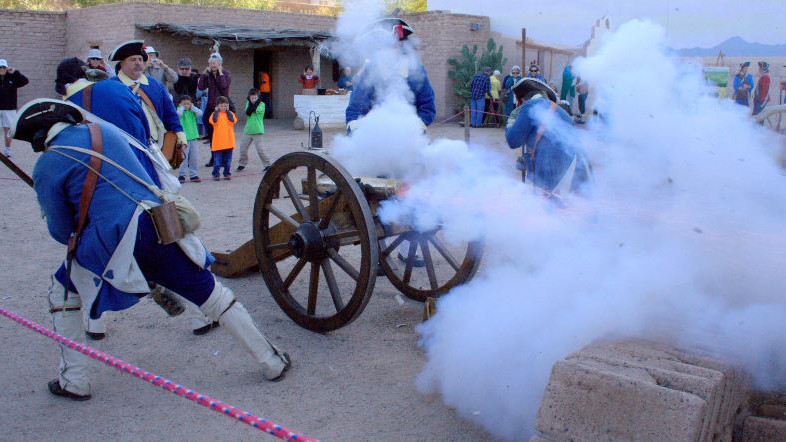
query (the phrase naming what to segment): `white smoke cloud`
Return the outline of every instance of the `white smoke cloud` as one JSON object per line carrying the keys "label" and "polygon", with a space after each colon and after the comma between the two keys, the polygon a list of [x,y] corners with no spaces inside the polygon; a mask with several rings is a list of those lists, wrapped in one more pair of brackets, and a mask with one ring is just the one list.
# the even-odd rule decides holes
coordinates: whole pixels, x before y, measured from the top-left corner
{"label": "white smoke cloud", "polygon": [[379,214],[386,223],[407,220],[423,230],[441,225],[449,241],[485,240],[485,263],[475,279],[438,300],[438,314],[419,328],[428,360],[416,383],[423,393],[439,392],[445,403],[499,437],[522,440],[534,431],[535,415],[554,362],[596,339],[611,337],[648,337],[713,351],[749,369],[759,386],[772,387],[786,380],[786,296],[786,254],[785,250],[786,191],[773,155],[780,142],[772,133],[752,124],[745,108],[709,97],[697,69],[679,65],[663,53],[663,29],[649,22],[632,21],[621,26],[596,57],[575,62],[577,73],[594,86],[595,102],[604,117],[585,130],[563,130],[565,139],[584,148],[596,166],[591,199],[571,198],[566,209],[557,208],[519,181],[508,161],[489,149],[453,140],[429,141],[420,134],[419,122],[403,91],[390,88],[353,136],[339,139],[332,153],[355,174],[394,174],[412,184],[406,198],[387,203]]}

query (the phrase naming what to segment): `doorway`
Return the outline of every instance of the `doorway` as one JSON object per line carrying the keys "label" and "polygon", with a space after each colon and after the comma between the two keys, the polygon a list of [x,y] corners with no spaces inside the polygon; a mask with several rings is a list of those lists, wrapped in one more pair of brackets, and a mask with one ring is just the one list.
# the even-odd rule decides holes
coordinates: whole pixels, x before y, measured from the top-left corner
{"label": "doorway", "polygon": [[[253,84],[256,89],[260,91],[262,100],[265,105],[265,113],[264,118],[268,119],[273,117],[272,101],[271,96],[272,90],[270,82],[270,71],[272,54],[271,51],[262,49],[254,49],[254,55]],[[268,85],[262,85],[265,80]]]}

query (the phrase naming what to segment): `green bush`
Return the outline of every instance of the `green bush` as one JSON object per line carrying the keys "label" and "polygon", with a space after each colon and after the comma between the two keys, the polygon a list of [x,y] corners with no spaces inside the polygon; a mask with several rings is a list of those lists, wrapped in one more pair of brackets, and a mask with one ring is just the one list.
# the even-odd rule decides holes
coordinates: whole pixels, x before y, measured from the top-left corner
{"label": "green bush", "polygon": [[507,61],[503,54],[503,46],[497,46],[494,40],[490,38],[487,43],[486,47],[480,55],[480,57],[477,56],[478,46],[474,44],[471,50],[467,45],[463,45],[459,57],[452,57],[447,60],[450,67],[448,73],[449,78],[454,81],[453,88],[455,94],[462,99],[465,105],[469,104],[470,98],[470,84],[473,77],[478,72],[484,67],[489,67],[493,70],[502,70]]}

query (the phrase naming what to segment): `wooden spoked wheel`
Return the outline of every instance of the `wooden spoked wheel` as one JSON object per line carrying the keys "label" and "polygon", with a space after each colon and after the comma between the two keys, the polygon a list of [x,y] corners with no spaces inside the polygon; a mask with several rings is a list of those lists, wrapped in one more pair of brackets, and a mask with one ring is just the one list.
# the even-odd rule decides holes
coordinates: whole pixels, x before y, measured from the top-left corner
{"label": "wooden spoked wheel", "polygon": [[[374,222],[367,201],[358,185],[344,168],[328,156],[307,152],[294,152],[286,155],[277,160],[263,178],[257,193],[254,210],[254,244],[263,277],[272,296],[285,313],[300,326],[313,331],[324,332],[334,330],[349,324],[361,314],[373,293],[378,259],[378,245]],[[329,191],[320,191],[317,180],[321,185],[326,182],[331,183]],[[303,194],[299,193],[295,183],[302,183]]]}
{"label": "wooden spoked wheel", "polygon": [[[437,297],[446,293],[453,288],[469,281],[476,273],[481,261],[483,247],[480,241],[452,244],[443,237],[440,229],[428,232],[420,232],[410,231],[390,236],[380,241],[380,264],[390,282],[402,293],[409,298],[424,303],[428,297]],[[423,261],[423,267],[414,267],[417,261]]]}

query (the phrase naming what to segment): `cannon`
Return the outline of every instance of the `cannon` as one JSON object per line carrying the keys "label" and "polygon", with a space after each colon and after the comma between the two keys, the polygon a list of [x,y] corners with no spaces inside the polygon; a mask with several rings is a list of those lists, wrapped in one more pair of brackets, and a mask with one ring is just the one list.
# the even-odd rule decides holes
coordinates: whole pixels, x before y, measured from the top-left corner
{"label": "cannon", "polygon": [[[332,331],[349,324],[361,314],[371,297],[379,270],[406,297],[421,302],[437,297],[470,280],[479,268],[483,245],[478,241],[456,243],[445,239],[440,228],[421,232],[411,226],[382,224],[376,212],[384,200],[396,198],[402,187],[398,180],[352,176],[334,159],[322,153],[297,151],[278,158],[264,175],[257,191],[253,214],[253,238],[230,253],[212,252],[216,259],[211,270],[219,276],[233,278],[251,271],[260,271],[271,294],[284,313],[301,327],[318,332]],[[417,255],[422,255],[423,267],[416,267]],[[397,258],[401,252],[404,262]]]}

